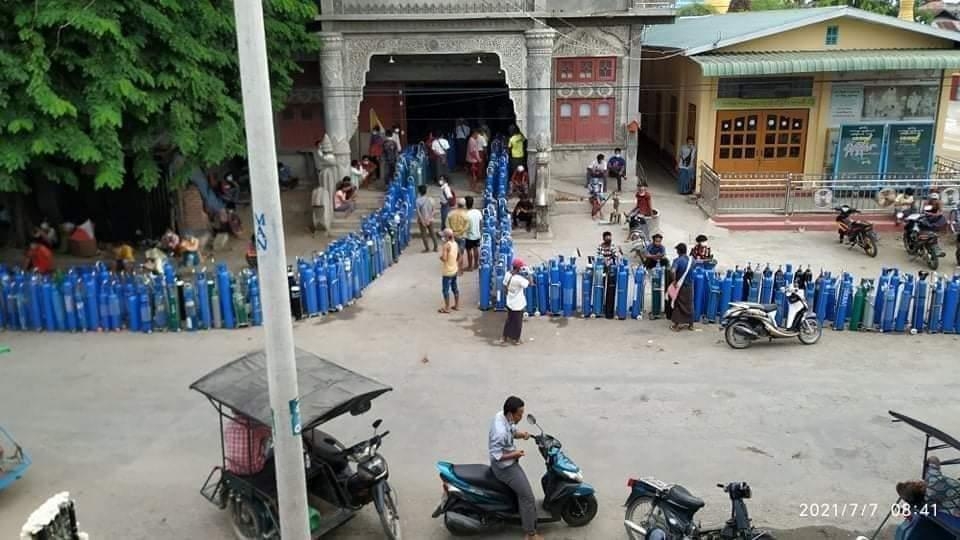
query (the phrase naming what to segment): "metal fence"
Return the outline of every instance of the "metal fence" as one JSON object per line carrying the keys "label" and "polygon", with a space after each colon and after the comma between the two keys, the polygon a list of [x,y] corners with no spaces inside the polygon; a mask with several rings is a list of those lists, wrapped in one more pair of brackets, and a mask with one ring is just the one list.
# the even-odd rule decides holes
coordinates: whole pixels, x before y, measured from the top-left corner
{"label": "metal fence", "polygon": [[705,163],[700,163],[700,196],[697,203],[707,215],[726,214],[783,214],[831,212],[834,207],[846,204],[863,212],[891,212],[896,195],[910,193],[918,201],[928,196],[932,190],[940,193],[943,206],[947,208],[956,207],[960,201],[960,162],[938,158],[935,170],[927,179],[900,175],[883,175],[847,177],[836,177],[829,175],[752,173],[746,174],[718,173]]}

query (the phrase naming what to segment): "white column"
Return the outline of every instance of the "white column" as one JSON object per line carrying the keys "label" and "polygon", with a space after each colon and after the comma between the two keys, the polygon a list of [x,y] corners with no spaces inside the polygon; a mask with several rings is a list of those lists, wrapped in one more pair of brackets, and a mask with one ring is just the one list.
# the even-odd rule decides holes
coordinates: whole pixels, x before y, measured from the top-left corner
{"label": "white column", "polygon": [[526,135],[529,140],[527,162],[535,203],[537,210],[538,233],[549,232],[549,214],[547,206],[549,199],[550,182],[549,163],[553,136],[552,129],[552,101],[553,71],[552,54],[557,32],[550,27],[541,27],[525,31],[527,54],[527,118]]}
{"label": "white column", "polygon": [[318,36],[320,41],[320,67],[324,105],[324,126],[326,134],[329,135],[337,160],[337,179],[349,174],[350,150],[349,146],[350,130],[351,123],[348,118],[349,111],[346,106],[346,95],[356,90],[346,88],[343,75],[344,71],[343,50],[344,41],[342,33],[334,32],[320,32]]}
{"label": "white column", "polygon": [[[621,79],[621,85],[626,89],[620,94],[625,100],[625,105],[621,126],[625,126],[635,120],[639,123],[641,120],[639,110],[641,55],[641,34],[643,30],[643,25],[630,25],[630,39],[627,50],[627,57],[624,62],[626,69]],[[626,134],[625,154],[628,163],[627,170],[628,175],[627,186],[635,186],[637,181],[638,161],[638,133],[629,133],[625,128],[621,128]]]}

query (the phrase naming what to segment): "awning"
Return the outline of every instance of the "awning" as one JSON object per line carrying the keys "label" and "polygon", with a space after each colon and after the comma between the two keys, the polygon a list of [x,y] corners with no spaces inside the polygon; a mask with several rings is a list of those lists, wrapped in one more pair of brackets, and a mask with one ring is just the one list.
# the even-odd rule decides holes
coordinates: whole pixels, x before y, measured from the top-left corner
{"label": "awning", "polygon": [[960,68],[960,49],[929,49],[925,50],[867,50],[845,51],[798,51],[692,55],[691,59],[700,64],[704,77],[772,75],[806,73],[852,71],[872,71],[942,69]]}

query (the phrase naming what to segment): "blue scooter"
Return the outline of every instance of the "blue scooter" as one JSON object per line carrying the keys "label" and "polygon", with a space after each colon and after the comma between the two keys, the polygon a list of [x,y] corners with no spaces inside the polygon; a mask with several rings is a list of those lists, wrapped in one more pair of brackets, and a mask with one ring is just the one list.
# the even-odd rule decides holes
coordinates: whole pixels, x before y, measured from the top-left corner
{"label": "blue scooter", "polygon": [[[520,520],[517,498],[513,491],[494,476],[489,466],[479,464],[457,465],[446,462],[438,462],[437,466],[443,485],[444,494],[432,517],[444,516],[444,525],[454,535],[489,533],[500,528],[506,523],[519,524]],[[584,482],[580,468],[563,453],[561,442],[538,427],[534,415],[527,415],[528,421],[540,429],[540,435],[532,435],[546,466],[546,472],[540,481],[545,495],[543,507],[550,515],[538,516],[538,524],[562,521],[573,528],[587,525],[597,514],[598,504],[593,487]]]}

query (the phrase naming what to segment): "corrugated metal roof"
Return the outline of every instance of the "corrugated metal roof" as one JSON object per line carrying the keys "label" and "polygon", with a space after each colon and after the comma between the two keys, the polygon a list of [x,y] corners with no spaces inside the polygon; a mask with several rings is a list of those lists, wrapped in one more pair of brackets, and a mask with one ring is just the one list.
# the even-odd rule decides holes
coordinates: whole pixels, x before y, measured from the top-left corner
{"label": "corrugated metal roof", "polygon": [[744,76],[847,71],[869,71],[960,68],[960,50],[945,49],[941,50],[873,50],[851,51],[825,51],[821,52],[797,51],[749,53],[713,54],[698,55],[690,58],[700,65],[704,76],[711,77]]}
{"label": "corrugated metal roof", "polygon": [[903,21],[895,17],[882,15],[844,6],[794,9],[721,14],[691,17],[679,17],[673,25],[653,25],[648,28],[642,46],[648,47],[683,50],[685,55],[690,56],[838,18],[847,17],[945,39],[960,43],[960,35],[919,23]]}

